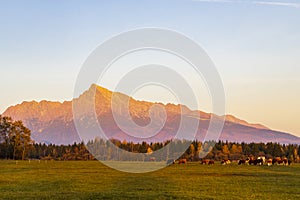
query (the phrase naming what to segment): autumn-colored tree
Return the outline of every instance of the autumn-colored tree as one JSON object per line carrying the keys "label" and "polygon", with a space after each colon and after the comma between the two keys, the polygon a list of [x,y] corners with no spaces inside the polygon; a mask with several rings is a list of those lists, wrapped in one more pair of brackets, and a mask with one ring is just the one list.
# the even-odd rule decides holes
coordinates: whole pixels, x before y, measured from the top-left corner
{"label": "autumn-colored tree", "polygon": [[147,153],[148,154],[152,154],[153,152],[153,150],[149,147],[148,146]]}
{"label": "autumn-colored tree", "polygon": [[197,147],[197,152],[196,153],[198,157],[199,155],[202,150],[202,143],[200,142],[198,142]]}
{"label": "autumn-colored tree", "polygon": [[[19,159],[24,159],[28,156],[28,152],[30,148],[32,145],[32,141],[30,137],[31,133],[29,129],[25,127],[21,121],[15,121],[15,122],[9,117],[4,117],[0,116],[0,141],[1,147],[2,145],[1,151],[7,151],[5,152],[5,156],[6,158]],[[2,152],[1,154],[1,158],[3,156]]]}
{"label": "autumn-colored tree", "polygon": [[233,144],[231,147],[231,148],[230,152],[234,154],[237,153],[238,153],[238,148],[236,144]]}
{"label": "autumn-colored tree", "polygon": [[225,155],[226,154],[230,154],[230,152],[227,144],[225,144],[224,146],[223,144],[222,151]]}
{"label": "autumn-colored tree", "polygon": [[238,153],[242,153],[243,151],[243,149],[241,145],[238,146],[238,151],[237,149]]}
{"label": "autumn-colored tree", "polygon": [[295,162],[296,161],[300,160],[299,159],[299,156],[297,150],[297,148],[295,148],[293,154]]}
{"label": "autumn-colored tree", "polygon": [[13,122],[11,118],[9,117],[2,117],[0,114],[0,145],[1,143],[0,150],[0,157],[3,158],[9,158],[10,156],[11,149],[9,141],[9,134],[11,133],[12,129],[12,124]]}
{"label": "autumn-colored tree", "polygon": [[193,160],[195,155],[195,148],[193,144],[190,144],[189,150],[189,154],[190,160]]}

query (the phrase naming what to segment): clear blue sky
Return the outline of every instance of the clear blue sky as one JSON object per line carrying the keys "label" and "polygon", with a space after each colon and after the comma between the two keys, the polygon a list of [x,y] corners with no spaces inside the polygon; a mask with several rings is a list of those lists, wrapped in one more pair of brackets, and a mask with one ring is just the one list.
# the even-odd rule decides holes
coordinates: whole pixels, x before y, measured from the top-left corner
{"label": "clear blue sky", "polygon": [[300,136],[300,125],[299,121],[300,105],[300,1],[286,0],[259,1],[209,0],[172,0],[100,1],[32,1],[0,0],[0,66],[1,70],[0,89],[0,113],[4,111],[8,106],[20,103],[25,100],[68,100],[72,99],[75,80],[82,64],[92,50],[111,36],[124,31],[144,27],[158,27],[172,29],[185,34],[195,40],[204,48],[215,63],[223,80],[227,99],[227,112],[249,121],[262,123],[272,128],[289,132]]}

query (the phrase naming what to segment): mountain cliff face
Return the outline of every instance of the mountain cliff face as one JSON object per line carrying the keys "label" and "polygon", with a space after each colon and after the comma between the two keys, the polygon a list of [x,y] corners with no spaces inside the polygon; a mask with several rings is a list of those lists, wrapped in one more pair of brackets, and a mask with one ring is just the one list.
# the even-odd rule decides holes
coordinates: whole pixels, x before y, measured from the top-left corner
{"label": "mountain cliff face", "polygon": [[[201,141],[205,137],[212,115],[199,111],[193,111],[185,106],[180,105],[155,103],[143,101],[138,101],[124,94],[116,92],[112,92],[96,85],[92,85],[89,90],[85,92],[79,97],[70,101],[66,101],[62,103],[45,101],[37,102],[25,102],[8,108],[2,115],[10,116],[15,120],[22,120],[27,127],[31,129],[33,138],[36,142],[40,142],[60,144],[69,144],[88,139],[92,139],[100,135],[97,130],[98,125],[93,122],[94,116],[101,127],[107,138],[115,138],[121,140],[133,141],[137,142],[146,141],[162,141],[174,138],[180,125],[180,120],[186,120],[186,127],[182,127],[186,134],[179,137],[189,139],[193,138],[193,134],[189,132],[188,126],[193,126],[197,121],[197,131],[196,138]],[[257,124],[251,124],[247,122],[230,115],[226,115],[224,127],[219,139],[238,142],[261,142],[300,143],[300,138],[289,134],[271,130],[263,125]],[[78,135],[77,130],[75,127],[72,109],[74,105],[80,114],[76,117],[77,121],[86,133]],[[132,126],[127,119],[132,119],[137,126]],[[115,119],[120,119],[117,124]],[[129,109],[125,106],[129,104]],[[152,135],[154,133],[158,134]]]}

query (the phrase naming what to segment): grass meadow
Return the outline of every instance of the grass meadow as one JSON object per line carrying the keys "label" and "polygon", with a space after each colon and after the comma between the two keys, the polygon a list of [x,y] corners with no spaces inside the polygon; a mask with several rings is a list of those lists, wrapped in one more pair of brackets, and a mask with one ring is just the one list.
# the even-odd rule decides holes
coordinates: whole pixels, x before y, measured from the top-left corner
{"label": "grass meadow", "polygon": [[153,199],[255,199],[300,199],[300,164],[296,164],[289,166],[240,166],[233,164],[224,166],[217,163],[213,166],[201,165],[198,163],[189,163],[186,165],[181,165],[175,164],[155,172],[140,174],[136,174],[120,172],[105,166],[97,161],[30,161],[17,161],[0,161],[0,199]]}

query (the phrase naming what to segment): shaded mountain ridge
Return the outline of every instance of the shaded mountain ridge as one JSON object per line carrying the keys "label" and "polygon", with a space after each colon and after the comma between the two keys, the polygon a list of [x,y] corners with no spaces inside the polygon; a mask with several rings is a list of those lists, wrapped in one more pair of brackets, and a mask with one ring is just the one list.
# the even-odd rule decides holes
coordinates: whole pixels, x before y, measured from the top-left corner
{"label": "shaded mountain ridge", "polygon": [[[97,135],[93,128],[94,124],[90,123],[94,110],[86,105],[91,105],[95,104],[95,111],[97,119],[103,130],[107,133],[107,137],[122,140],[129,140],[139,142],[143,140],[148,141],[162,141],[174,138],[177,129],[180,123],[181,116],[188,117],[199,122],[196,138],[200,141],[204,139],[212,115],[201,111],[191,110],[187,107],[182,105],[155,103],[136,100],[122,93],[110,91],[102,87],[93,84],[90,88],[77,98],[62,103],[58,102],[45,101],[37,102],[33,101],[29,102],[25,102],[8,108],[2,115],[10,116],[15,120],[22,120],[27,127],[31,129],[33,138],[36,142],[40,142],[60,144],[70,144],[74,142],[80,142],[82,138],[78,136],[75,126],[73,116],[72,107],[74,103],[82,110],[81,122],[86,128],[87,133],[91,138]],[[224,127],[219,139],[234,142],[266,142],[295,143],[300,144],[300,138],[290,134],[272,130],[260,124],[251,124],[243,120],[241,120],[231,115],[226,115]],[[127,118],[125,105],[129,101],[129,115],[137,125],[144,127],[151,123],[150,114],[154,122],[158,122],[148,129],[143,129],[133,128],[126,124],[123,126],[134,133],[128,136],[115,122],[114,117]],[[163,127],[155,136],[145,139],[137,137],[140,136],[148,136],[162,121],[166,121]],[[158,106],[165,109],[165,114],[159,109],[153,106]],[[113,96],[114,99],[113,104],[114,108],[112,110],[111,101]],[[185,139],[191,138],[188,132]]]}

